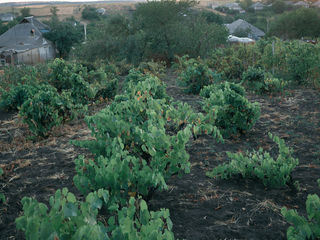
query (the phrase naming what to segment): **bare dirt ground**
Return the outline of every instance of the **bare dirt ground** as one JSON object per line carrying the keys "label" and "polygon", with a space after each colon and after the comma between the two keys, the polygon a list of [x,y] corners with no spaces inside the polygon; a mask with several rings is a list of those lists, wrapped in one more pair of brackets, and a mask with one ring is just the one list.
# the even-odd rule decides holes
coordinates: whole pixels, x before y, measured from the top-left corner
{"label": "bare dirt ground", "polygon": [[[284,206],[295,209],[300,213],[306,215],[305,204],[307,195],[313,193],[320,195],[320,190],[317,186],[316,180],[320,177],[320,92],[308,89],[294,89],[287,92],[286,96],[266,96],[248,95],[250,100],[259,102],[261,106],[261,117],[253,129],[245,135],[232,139],[227,139],[224,144],[215,142],[210,136],[202,136],[195,140],[189,140],[188,149],[192,166],[190,174],[185,175],[181,178],[174,177],[168,182],[169,187],[168,191],[156,193],[149,202],[150,208],[154,210],[161,208],[169,208],[176,238],[193,240],[208,239],[285,239],[287,224],[280,214],[280,209]],[[4,193],[7,199],[6,203],[0,205],[0,239],[24,239],[23,234],[16,231],[14,221],[22,212],[22,207],[20,201],[23,196],[33,196],[39,201],[47,203],[50,196],[58,189],[66,187],[79,196],[71,180],[75,174],[73,162],[77,155],[86,151],[70,145],[70,140],[90,138],[90,132],[82,120],[72,122],[54,130],[52,137],[34,143],[26,139],[29,133],[25,126],[20,123],[15,112],[10,114],[0,112],[0,165],[5,171],[4,177],[0,178],[0,192]],[[300,182],[300,192],[286,186],[280,189],[268,189],[256,180],[249,180],[237,178],[227,181],[217,180],[206,177],[205,173],[219,164],[228,161],[226,157],[226,151],[236,152],[254,149],[261,147],[273,153],[277,153],[277,148],[267,136],[268,131],[285,139],[288,145],[294,149],[294,156],[299,159],[300,164],[293,173],[293,180]],[[167,90],[169,94],[177,100],[189,102],[195,109],[200,109],[200,97],[184,94],[175,82],[176,76],[170,71],[165,80],[168,86]]]}

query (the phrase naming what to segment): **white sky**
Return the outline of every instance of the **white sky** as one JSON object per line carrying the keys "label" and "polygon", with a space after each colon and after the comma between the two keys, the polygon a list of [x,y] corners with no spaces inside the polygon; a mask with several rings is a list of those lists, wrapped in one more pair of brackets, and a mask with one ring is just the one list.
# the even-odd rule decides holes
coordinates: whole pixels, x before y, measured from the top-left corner
{"label": "white sky", "polygon": [[57,2],[85,2],[96,1],[100,1],[98,0],[28,0],[30,1],[26,0],[0,0],[0,3],[4,3],[17,2],[23,3],[38,2],[48,2],[52,1]]}

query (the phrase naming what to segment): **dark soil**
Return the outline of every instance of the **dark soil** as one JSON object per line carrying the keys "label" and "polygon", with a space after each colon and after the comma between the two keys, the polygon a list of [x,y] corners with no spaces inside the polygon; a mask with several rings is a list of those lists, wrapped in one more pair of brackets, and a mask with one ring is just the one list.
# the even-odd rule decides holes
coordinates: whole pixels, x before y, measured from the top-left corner
{"label": "dark soil", "polygon": [[[168,190],[164,192],[156,192],[149,202],[150,209],[169,208],[176,239],[285,239],[288,225],[281,215],[280,209],[285,206],[296,210],[301,214],[306,215],[305,202],[308,194],[315,193],[320,194],[316,181],[320,176],[320,92],[308,89],[295,89],[289,91],[283,96],[266,96],[248,95],[249,101],[258,101],[261,106],[261,118],[250,132],[236,138],[225,140],[225,143],[216,143],[211,136],[202,136],[195,140],[190,140],[188,147],[192,167],[191,173],[180,177],[173,177],[168,183]],[[75,173],[73,160],[84,151],[71,145],[69,140],[90,138],[90,132],[83,121],[74,122],[55,129],[51,137],[34,143],[27,139],[28,131],[19,121],[16,114],[6,115],[0,112],[0,167],[5,169],[4,177],[0,179],[0,192],[4,193],[7,199],[6,204],[0,204],[0,239],[24,239],[23,233],[16,231],[14,221],[22,212],[22,207],[20,201],[23,196],[33,196],[39,201],[47,203],[50,196],[59,188],[68,187],[72,192],[78,193],[71,181]],[[256,180],[252,180],[237,178],[230,180],[217,180],[206,177],[205,173],[211,170],[217,165],[227,161],[226,151],[236,152],[262,148],[274,154],[277,150],[276,146],[268,137],[268,131],[284,139],[288,145],[294,149],[294,156],[298,158],[300,163],[293,173],[293,180],[300,182],[300,191],[296,191],[293,187],[284,187],[280,189],[268,189]],[[168,92],[174,99],[187,102],[197,110],[201,109],[199,96],[185,95],[175,82],[176,77],[173,73],[169,72],[165,80],[168,86]]]}

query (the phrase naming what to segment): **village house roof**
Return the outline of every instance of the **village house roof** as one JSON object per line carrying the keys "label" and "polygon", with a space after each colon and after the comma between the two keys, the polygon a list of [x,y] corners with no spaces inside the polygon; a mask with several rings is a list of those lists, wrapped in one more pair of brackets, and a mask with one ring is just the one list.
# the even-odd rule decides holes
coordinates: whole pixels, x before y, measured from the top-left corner
{"label": "village house roof", "polygon": [[237,3],[233,2],[234,3],[228,3],[224,5],[223,6],[228,8],[232,10],[239,10],[239,11],[243,10],[240,5],[241,4]]}
{"label": "village house roof", "polygon": [[266,7],[266,5],[264,5],[264,4],[260,2],[257,2],[253,4],[252,3],[251,8],[255,9],[259,10],[257,9],[262,9]]}
{"label": "village house roof", "polygon": [[[11,28],[0,36],[0,52],[22,52],[26,51],[43,46],[48,45],[48,41],[42,37],[42,33],[36,25],[38,25],[42,30],[44,25],[37,24],[39,21],[36,22],[34,18],[32,23],[29,22],[30,18],[26,18],[18,24]],[[23,21],[26,19],[28,21]]]}
{"label": "village house roof", "polygon": [[240,31],[249,31],[248,37],[256,39],[261,37],[265,36],[265,33],[261,30],[252,25],[244,20],[240,19],[239,19],[229,24],[227,24],[225,25],[229,31],[230,34],[232,35]]}
{"label": "village house roof", "polygon": [[301,1],[294,3],[293,6],[304,7],[309,7],[309,4],[308,3],[303,1]]}

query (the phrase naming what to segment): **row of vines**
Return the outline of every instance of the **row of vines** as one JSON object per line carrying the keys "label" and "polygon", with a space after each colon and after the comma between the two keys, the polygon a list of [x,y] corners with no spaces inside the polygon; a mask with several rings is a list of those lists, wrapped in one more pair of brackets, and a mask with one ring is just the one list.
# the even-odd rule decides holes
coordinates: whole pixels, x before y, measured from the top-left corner
{"label": "row of vines", "polygon": [[[122,94],[117,94],[119,73],[114,65],[103,65],[91,70],[79,64],[58,59],[42,67],[25,67],[22,72],[8,68],[2,78],[0,108],[7,110],[18,110],[20,117],[34,135],[33,139],[47,137],[54,127],[81,116],[88,115],[88,105],[94,101],[103,101],[111,99],[103,110],[92,116],[86,116],[85,120],[94,140],[72,141],[73,144],[88,150],[90,156],[79,155],[75,160],[76,175],[72,178],[75,185],[84,198],[76,199],[75,195],[66,189],[58,190],[49,200],[49,207],[29,197],[22,198],[23,215],[16,219],[17,229],[24,231],[27,239],[174,239],[169,210],[148,211],[148,201],[154,192],[166,190],[168,180],[174,175],[181,175],[190,172],[189,156],[186,150],[187,142],[203,134],[211,135],[216,141],[246,133],[251,129],[260,117],[260,105],[248,101],[245,89],[252,90],[260,94],[280,92],[290,83],[317,85],[319,80],[320,59],[319,47],[298,42],[284,43],[276,40],[272,42],[262,41],[255,45],[245,46],[241,45],[218,49],[206,60],[190,59],[186,56],[177,59],[173,66],[179,74],[179,81],[188,93],[199,94],[202,98],[202,109],[199,113],[186,103],[175,101],[166,94],[166,86],[159,78],[165,70],[164,65],[152,62],[143,63],[129,71],[122,85]],[[228,153],[229,163],[221,165],[207,173],[208,177],[228,179],[235,175],[259,179],[268,187],[279,187],[287,184],[295,185],[290,173],[300,162],[292,156],[293,150],[285,145],[285,141],[269,133],[270,138],[278,145],[279,153],[276,159],[261,149],[243,154]],[[310,195],[307,202],[308,220],[299,216],[296,211],[283,209],[282,212],[286,219],[295,226],[288,229],[288,237],[318,238],[320,218],[319,212],[320,202],[318,195]]]}

